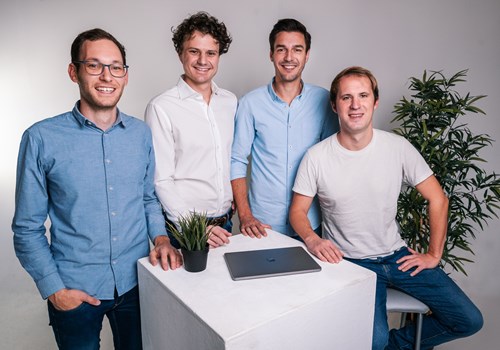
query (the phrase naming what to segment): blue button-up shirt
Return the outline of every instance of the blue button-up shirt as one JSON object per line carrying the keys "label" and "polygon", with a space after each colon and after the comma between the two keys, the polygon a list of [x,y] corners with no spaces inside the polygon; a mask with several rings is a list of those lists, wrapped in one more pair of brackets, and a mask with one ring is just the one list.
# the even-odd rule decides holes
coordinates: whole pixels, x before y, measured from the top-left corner
{"label": "blue button-up shirt", "polygon": [[[296,97],[290,105],[280,99],[275,93],[271,83],[266,86],[261,87],[245,95],[239,102],[237,111],[231,163],[231,180],[246,177],[249,161],[247,156],[251,155],[251,168],[249,192],[249,201],[253,215],[263,223],[271,225],[274,230],[291,236],[295,234],[289,223],[288,214],[292,196],[292,188],[300,161],[308,148],[329,136],[338,130],[338,119],[331,109],[328,91],[320,87],[304,84],[301,94]],[[315,230],[321,223],[320,207],[315,199],[308,214],[312,226]]]}
{"label": "blue button-up shirt", "polygon": [[[36,123],[25,132],[22,138],[18,160],[16,195],[16,208],[12,226],[14,233],[14,247],[20,262],[33,278],[44,299],[62,288],[79,289],[99,299],[113,299],[115,286],[119,296],[137,285],[136,260],[149,254],[148,234],[152,240],[158,235],[166,233],[160,205],[154,193],[154,156],[150,130],[142,121],[119,112],[116,123],[108,130],[102,131],[78,111],[78,102],[73,111]],[[48,215],[50,219],[50,243],[47,238],[44,224]]]}

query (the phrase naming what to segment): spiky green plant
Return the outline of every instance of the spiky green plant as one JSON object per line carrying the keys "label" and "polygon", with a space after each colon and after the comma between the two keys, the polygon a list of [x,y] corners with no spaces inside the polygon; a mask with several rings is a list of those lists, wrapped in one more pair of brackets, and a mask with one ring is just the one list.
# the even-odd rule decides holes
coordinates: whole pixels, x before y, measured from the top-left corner
{"label": "spiky green plant", "polygon": [[[425,70],[422,79],[410,78],[411,99],[404,97],[393,107],[395,116],[391,122],[397,122],[401,125],[393,131],[409,140],[420,152],[431,168],[449,198],[448,231],[442,259],[442,266],[449,264],[452,268],[465,274],[464,263],[473,261],[461,255],[465,252],[474,253],[471,247],[471,239],[476,238],[477,231],[482,229],[493,217],[498,217],[497,212],[500,207],[500,176],[494,172],[490,173],[483,169],[480,164],[486,162],[479,154],[483,148],[492,145],[493,141],[488,134],[475,134],[469,129],[465,120],[485,113],[474,104],[485,95],[472,96],[469,92],[463,97],[454,88],[457,83],[465,82],[467,70],[462,70],[448,79],[440,71],[432,71],[429,76]],[[413,188],[404,188],[399,198],[397,219],[401,227],[403,237],[411,247],[422,252],[427,251],[429,240],[429,220],[426,203],[422,196]]]}
{"label": "spiky green plant", "polygon": [[191,251],[205,250],[213,227],[208,228],[208,221],[206,213],[197,213],[195,210],[185,215],[178,218],[179,229],[174,225],[169,222],[167,222],[170,231],[177,240],[182,248]]}

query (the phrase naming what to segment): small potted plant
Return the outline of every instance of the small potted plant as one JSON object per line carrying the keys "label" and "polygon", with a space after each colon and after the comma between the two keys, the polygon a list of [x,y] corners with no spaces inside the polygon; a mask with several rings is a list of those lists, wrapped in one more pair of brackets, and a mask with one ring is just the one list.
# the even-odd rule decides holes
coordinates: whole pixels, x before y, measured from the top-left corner
{"label": "small potted plant", "polygon": [[199,272],[205,270],[209,251],[208,240],[211,233],[212,227],[208,228],[208,222],[206,213],[197,213],[195,210],[185,215],[181,215],[178,219],[178,224],[179,228],[175,225],[168,223],[169,229],[180,245],[183,257],[185,270],[191,272]]}

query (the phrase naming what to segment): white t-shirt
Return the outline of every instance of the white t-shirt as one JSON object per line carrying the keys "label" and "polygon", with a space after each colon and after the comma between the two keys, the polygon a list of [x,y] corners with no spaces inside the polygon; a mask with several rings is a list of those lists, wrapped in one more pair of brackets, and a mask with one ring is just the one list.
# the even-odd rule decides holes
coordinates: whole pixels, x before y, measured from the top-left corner
{"label": "white t-shirt", "polygon": [[406,244],[401,238],[396,218],[398,197],[403,183],[413,187],[433,175],[432,171],[418,151],[404,138],[394,134],[375,129],[370,145],[359,151],[350,151],[342,147],[338,142],[336,134],[310,148],[301,162],[293,189],[294,192],[311,197],[318,195],[323,217],[323,236],[333,241],[344,253],[346,257],[358,259],[371,258],[388,255]]}

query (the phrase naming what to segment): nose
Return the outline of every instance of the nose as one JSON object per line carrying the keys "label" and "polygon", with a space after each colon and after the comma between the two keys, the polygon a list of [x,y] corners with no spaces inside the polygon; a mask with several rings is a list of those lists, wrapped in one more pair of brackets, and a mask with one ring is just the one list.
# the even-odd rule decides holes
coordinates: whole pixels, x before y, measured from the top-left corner
{"label": "nose", "polygon": [[112,77],[110,69],[112,68],[108,65],[107,65],[103,67],[103,70],[100,76],[100,80],[101,79],[105,81],[111,81]]}
{"label": "nose", "polygon": [[359,99],[355,97],[353,97],[351,101],[351,103],[350,108],[353,109],[358,109],[359,107]]}
{"label": "nose", "polygon": [[292,52],[291,50],[287,50],[285,54],[285,60],[288,61],[292,60]]}
{"label": "nose", "polygon": [[202,65],[204,65],[206,63],[207,59],[207,54],[202,52],[202,53],[199,54],[198,59],[198,63]]}

